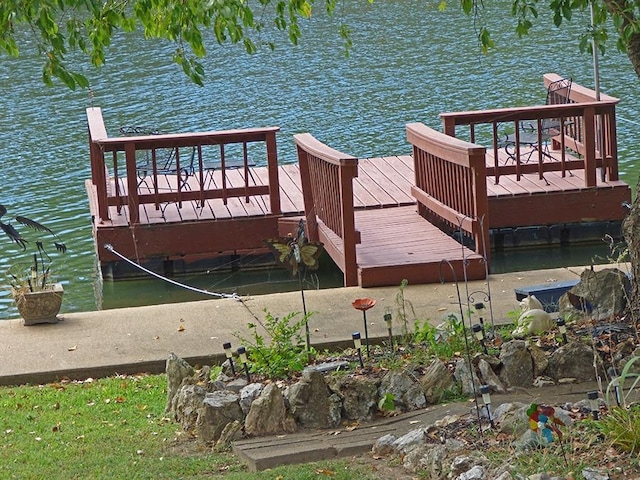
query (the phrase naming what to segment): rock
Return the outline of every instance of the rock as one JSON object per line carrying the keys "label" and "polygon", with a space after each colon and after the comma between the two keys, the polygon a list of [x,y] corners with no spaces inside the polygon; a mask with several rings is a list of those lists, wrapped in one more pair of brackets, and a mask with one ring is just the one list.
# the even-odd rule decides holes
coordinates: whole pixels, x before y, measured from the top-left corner
{"label": "rock", "polygon": [[214,391],[206,394],[199,411],[196,423],[196,432],[199,442],[204,443],[215,442],[220,438],[222,433],[229,423],[236,421],[242,422],[245,418],[240,407],[238,394],[230,391]]}
{"label": "rock", "polygon": [[606,471],[602,471],[597,469],[588,467],[582,470],[582,474],[586,480],[609,480],[610,478],[609,474]]}
{"label": "rock", "polygon": [[500,405],[493,411],[494,420],[499,426],[500,432],[509,434],[518,435],[522,433],[529,428],[528,423],[528,417],[525,410],[530,406],[520,402],[508,402]]}
{"label": "rock", "polygon": [[226,390],[229,390],[238,393],[245,387],[248,385],[247,379],[243,377],[241,378],[237,378],[227,383],[226,384]]}
{"label": "rock", "polygon": [[591,347],[581,342],[578,341],[565,344],[552,353],[549,359],[549,363],[544,373],[548,376],[555,379],[571,377],[581,381],[591,381],[596,379],[593,365],[594,359],[594,352]]}
{"label": "rock", "polygon": [[342,404],[338,394],[331,394],[325,382],[324,377],[318,370],[306,370],[301,380],[293,385],[288,389],[287,397],[293,417],[302,426],[308,428],[333,428],[340,424]]}
{"label": "rock", "polygon": [[391,434],[387,434],[377,439],[372,448],[373,455],[380,456],[386,456],[395,453],[394,442],[396,441],[396,437]]}
{"label": "rock", "polygon": [[513,340],[503,344],[501,349],[500,356],[503,366],[499,374],[502,381],[509,387],[531,387],[533,380],[533,361],[524,341],[520,340]]}
{"label": "rock", "polygon": [[458,480],[485,480],[485,471],[484,467],[480,465],[476,465],[466,472],[455,478]]}
{"label": "rock", "polygon": [[427,402],[421,384],[404,371],[389,371],[382,380],[378,389],[379,399],[390,393],[393,395],[396,410],[399,410],[404,412],[411,411],[426,407]]}
{"label": "rock", "polygon": [[489,363],[486,360],[482,359],[478,363],[478,368],[480,372],[482,379],[482,384],[489,386],[492,392],[497,393],[505,393],[506,390],[503,384]]}
{"label": "rock", "polygon": [[[580,276],[580,282],[568,291],[583,300],[577,302],[580,307],[585,306],[585,314],[597,320],[604,320],[620,314],[624,311],[630,285],[629,277],[619,269],[611,268],[606,268],[599,271],[594,271],[590,269],[585,269]],[[570,300],[567,292],[559,298],[559,314],[567,318],[578,318],[584,314],[580,309],[576,309]]]}
{"label": "rock", "polygon": [[517,451],[524,451],[533,449],[538,448],[545,445],[541,444],[541,436],[531,429],[527,429],[516,441],[515,439],[514,445]]}
{"label": "rock", "polygon": [[221,433],[219,438],[216,443],[217,446],[226,446],[230,445],[233,441],[241,439],[243,435],[242,436],[243,423],[237,420],[233,421],[233,422],[226,425]]}
{"label": "rock", "polygon": [[417,445],[423,444],[425,440],[425,428],[419,428],[410,431],[395,440],[392,445],[394,450],[401,454],[405,454],[409,452],[414,447]]}
{"label": "rock", "polygon": [[426,399],[429,404],[438,404],[446,391],[452,389],[456,383],[453,375],[442,361],[436,358],[428,365],[423,376],[420,380],[420,383]]}
{"label": "rock", "polygon": [[184,431],[193,431],[198,417],[198,413],[202,405],[207,392],[204,387],[198,385],[186,384],[181,387],[174,397],[172,410],[175,421],[180,424]]}
{"label": "rock", "polygon": [[283,395],[277,386],[273,384],[268,384],[263,390],[259,397],[255,399],[245,420],[245,431],[248,436],[259,436],[283,433],[290,433],[296,431],[297,427],[295,421],[286,408]]}
{"label": "rock", "polygon": [[167,401],[165,409],[165,413],[173,413],[173,399],[185,378],[191,377],[195,372],[194,368],[187,362],[173,353],[169,354],[167,359],[165,368],[167,377],[168,389]]}
{"label": "rock", "polygon": [[474,369],[472,370],[469,369],[469,363],[466,359],[460,358],[456,360],[454,377],[461,386],[462,393],[475,398],[476,391],[481,383]]}
{"label": "rock", "polygon": [[529,343],[527,346],[533,362],[533,375],[536,377],[541,376],[543,372],[544,372],[548,365],[548,357],[546,353],[539,347],[533,344]]}
{"label": "rock", "polygon": [[251,383],[240,390],[240,405],[242,410],[245,415],[247,415],[250,409],[252,402],[259,396],[262,391],[264,387],[261,383]]}
{"label": "rock", "polygon": [[416,446],[405,455],[403,465],[405,468],[414,472],[429,472],[429,478],[437,479],[441,478],[445,469],[443,463],[449,454],[461,451],[465,448],[465,444],[458,440],[452,439],[447,439],[444,444],[424,444]]}
{"label": "rock", "polygon": [[[471,456],[465,455],[463,456],[458,456],[453,459],[450,469],[450,477],[457,478],[476,479],[480,479],[484,478],[484,469],[481,467],[487,463],[487,459],[480,456]],[[478,466],[481,469],[479,478],[477,475],[478,471],[477,470]]]}
{"label": "rock", "polygon": [[422,445],[418,446],[405,455],[403,461],[403,467],[407,470],[414,472],[429,472],[429,478],[437,479],[441,477],[443,470],[443,463],[447,454],[447,449],[445,445],[439,444],[434,444],[430,445]]}
{"label": "rock", "polygon": [[331,390],[339,395],[342,401],[342,415],[345,420],[355,421],[368,420],[372,417],[376,410],[378,401],[378,384],[375,380],[365,377],[337,376],[328,378],[329,385]]}

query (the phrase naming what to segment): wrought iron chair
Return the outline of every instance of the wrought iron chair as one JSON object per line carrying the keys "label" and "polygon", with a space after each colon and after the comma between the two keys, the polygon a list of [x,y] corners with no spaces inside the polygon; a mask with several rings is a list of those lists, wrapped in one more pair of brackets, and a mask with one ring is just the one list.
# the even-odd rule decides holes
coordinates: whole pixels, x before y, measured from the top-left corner
{"label": "wrought iron chair", "polygon": [[[518,134],[512,133],[505,137],[502,144],[510,160],[515,160],[520,152],[520,146],[526,149],[524,155],[520,155],[521,161],[528,162],[536,152],[539,152],[545,157],[555,162],[555,158],[550,154],[549,144],[552,138],[562,133],[563,129],[570,123],[566,119],[554,118],[546,118],[536,122],[528,122],[521,124],[520,132]],[[570,103],[570,94],[572,83],[572,78],[564,78],[550,83],[547,89],[546,105],[554,105]]]}
{"label": "wrought iron chair", "polygon": [[[151,190],[146,180],[154,173],[154,154],[155,156],[155,170],[157,175],[168,176],[175,176],[178,172],[174,165],[176,154],[176,148],[163,148],[137,152],[136,163],[136,171],[138,178],[138,188],[142,185]],[[161,133],[158,129],[136,126],[124,126],[119,129],[121,134],[125,136],[144,135],[158,135]],[[187,181],[190,175],[193,175],[194,169],[194,163],[195,149],[192,153],[189,165],[185,167],[180,166],[180,171],[178,176],[181,188],[189,188]]]}

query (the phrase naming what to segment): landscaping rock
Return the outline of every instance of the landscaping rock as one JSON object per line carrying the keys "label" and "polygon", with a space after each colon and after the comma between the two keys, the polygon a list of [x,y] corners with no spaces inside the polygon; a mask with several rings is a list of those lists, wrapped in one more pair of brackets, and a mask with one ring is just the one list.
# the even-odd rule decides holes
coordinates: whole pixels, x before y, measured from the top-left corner
{"label": "landscaping rock", "polygon": [[596,378],[593,365],[594,361],[594,352],[591,347],[579,341],[575,341],[562,346],[552,353],[549,359],[549,363],[544,373],[554,379],[566,378],[568,377],[577,379],[577,381],[592,381]]}
{"label": "landscaping rock", "polygon": [[428,365],[423,376],[420,380],[420,383],[426,399],[429,404],[436,404],[440,402],[444,393],[454,387],[455,383],[455,379],[453,375],[447,367],[441,360],[436,358]]}
{"label": "landscaping rock", "polygon": [[216,443],[217,446],[226,446],[230,445],[233,441],[241,439],[243,435],[242,431],[243,429],[243,422],[236,420],[226,425],[221,433],[219,438]]}
{"label": "landscaping rock", "polygon": [[308,428],[333,428],[340,424],[342,404],[338,395],[330,393],[322,373],[316,370],[306,370],[301,380],[288,388],[287,395],[292,415],[301,426]]}
{"label": "landscaping rock", "polygon": [[207,392],[204,387],[197,385],[187,384],[182,386],[173,398],[171,412],[176,422],[180,424],[184,431],[193,431],[198,417],[198,413],[202,405]]}
{"label": "landscaping rock", "polygon": [[456,360],[454,377],[460,385],[462,393],[469,396],[475,397],[481,383],[474,369],[470,370],[469,363],[466,359],[460,358]]}
{"label": "landscaping rock", "polygon": [[261,393],[264,387],[262,383],[251,383],[240,390],[240,405],[242,410],[245,415],[247,415],[253,402]]}
{"label": "landscaping rock", "polygon": [[506,389],[493,369],[489,363],[485,359],[481,359],[478,363],[478,368],[480,372],[480,376],[482,377],[482,383],[489,386],[492,392],[499,393],[505,393]]}
{"label": "landscaping rock", "polygon": [[166,361],[166,367],[165,367],[167,378],[168,388],[167,401],[165,409],[165,412],[172,413],[174,397],[181,386],[184,379],[192,376],[195,372],[194,368],[187,362],[171,351]]}
{"label": "landscaping rock", "polygon": [[500,359],[503,365],[499,375],[500,379],[505,383],[507,387],[531,387],[533,380],[533,361],[525,342],[521,340],[513,340],[503,344],[500,353]]}
{"label": "landscaping rock", "polygon": [[328,377],[329,386],[332,391],[338,394],[342,401],[342,415],[345,420],[355,421],[370,420],[375,412],[378,401],[378,381],[365,377],[337,376],[335,377]]}
{"label": "landscaping rock", "polygon": [[528,417],[525,410],[530,406],[520,402],[508,402],[500,405],[493,411],[494,420],[499,426],[500,432],[515,435],[519,435],[529,428],[528,423]]}
{"label": "landscaping rock", "polygon": [[396,437],[391,434],[387,434],[377,440],[372,447],[372,451],[373,455],[380,456],[386,456],[395,453],[394,442],[396,441]]}
{"label": "landscaping rock", "polygon": [[207,393],[202,401],[202,405],[198,412],[195,430],[200,443],[207,443],[217,441],[228,424],[237,421],[241,422],[245,419],[239,404],[239,395],[230,391],[217,391]]}
{"label": "landscaping rock", "polygon": [[548,365],[549,360],[547,354],[541,348],[534,344],[528,343],[527,348],[531,356],[533,363],[533,374],[535,378],[541,376],[546,369]]}
{"label": "landscaping rock", "polygon": [[575,308],[571,302],[567,293],[561,296],[559,300],[559,313],[566,318],[579,318],[585,314],[597,320],[604,320],[620,314],[624,311],[630,285],[629,277],[619,269],[607,268],[597,271],[585,268],[580,277],[580,282],[568,291],[584,300],[584,303],[578,301],[579,306],[585,304],[585,312]]}
{"label": "landscaping rock", "polygon": [[391,371],[386,374],[382,380],[378,390],[379,398],[383,397],[389,393],[393,395],[396,409],[404,412],[411,411],[426,407],[427,403],[421,384],[416,380],[414,376],[404,372]]}
{"label": "landscaping rock", "polygon": [[279,388],[273,384],[268,384],[257,399],[252,404],[250,410],[245,420],[245,431],[248,436],[259,436],[295,432],[297,429],[296,424],[294,419],[287,410],[285,406],[284,398]]}

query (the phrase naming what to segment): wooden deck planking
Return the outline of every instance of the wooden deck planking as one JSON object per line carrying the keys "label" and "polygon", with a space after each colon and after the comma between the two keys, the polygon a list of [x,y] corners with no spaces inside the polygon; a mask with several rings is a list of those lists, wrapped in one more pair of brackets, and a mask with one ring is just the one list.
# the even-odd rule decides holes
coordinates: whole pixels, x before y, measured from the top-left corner
{"label": "wooden deck planking", "polygon": [[359,173],[358,181],[362,181],[365,176],[382,190],[388,199],[386,202],[381,201],[381,207],[391,206],[406,205],[414,203],[414,199],[407,193],[411,190],[406,187],[409,185],[405,178],[396,171],[388,159],[383,158],[378,161],[373,161],[373,159],[366,159],[359,161]]}
{"label": "wooden deck planking", "polygon": [[481,256],[463,246],[418,215],[415,206],[400,207],[378,210],[362,210],[356,212],[356,227],[360,232],[362,241],[357,247],[357,261],[360,284],[364,287],[368,286],[397,285],[405,278],[411,283],[437,282],[443,273],[445,279],[450,280],[451,273],[448,265],[443,272],[441,265],[444,258],[456,267],[456,274],[461,276],[463,260],[470,261],[467,272],[468,278],[479,279],[485,277]]}

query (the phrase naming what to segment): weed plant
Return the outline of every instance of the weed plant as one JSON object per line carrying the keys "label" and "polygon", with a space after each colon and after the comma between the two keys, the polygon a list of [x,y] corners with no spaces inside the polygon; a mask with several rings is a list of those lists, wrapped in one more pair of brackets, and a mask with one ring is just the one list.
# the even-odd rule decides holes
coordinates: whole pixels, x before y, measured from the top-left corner
{"label": "weed plant", "polygon": [[[307,351],[304,336],[304,327],[312,313],[295,320],[301,312],[293,312],[281,318],[273,315],[265,309],[265,322],[249,323],[250,338],[246,338],[240,334],[234,334],[242,343],[248,347],[248,357],[251,364],[250,372],[272,379],[283,379],[303,370],[309,361],[309,356],[315,354],[314,350]],[[266,332],[267,338],[259,332],[259,327]]]}

